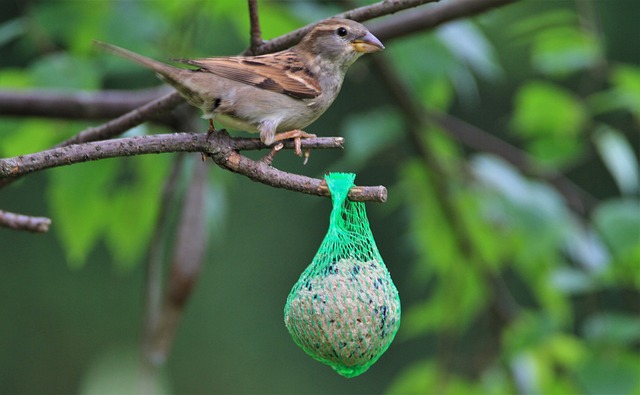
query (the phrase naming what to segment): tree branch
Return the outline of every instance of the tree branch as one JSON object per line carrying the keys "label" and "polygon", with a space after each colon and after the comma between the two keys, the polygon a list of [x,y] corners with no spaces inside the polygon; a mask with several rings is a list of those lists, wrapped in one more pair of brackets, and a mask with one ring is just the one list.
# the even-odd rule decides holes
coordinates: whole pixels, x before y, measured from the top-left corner
{"label": "tree branch", "polygon": [[34,116],[51,118],[70,119],[108,119],[117,117],[136,108],[140,107],[164,94],[173,91],[170,87],[164,85],[148,89],[134,90],[74,91],[76,92],[46,90],[42,89],[25,91],[0,91],[0,114],[7,116],[30,117]]}
{"label": "tree branch", "polygon": [[[179,155],[174,161],[169,175],[165,181],[161,195],[157,218],[154,228],[154,232],[150,241],[146,264],[145,289],[144,300],[145,310],[143,340],[143,360],[149,372],[155,373],[157,354],[154,343],[155,333],[159,325],[162,309],[163,272],[162,268],[167,244],[165,237],[169,229],[170,217],[169,213],[173,204],[173,200],[176,196],[176,191],[185,160],[184,155]],[[155,391],[146,391],[142,393],[152,393]],[[153,383],[153,380],[147,380],[148,383]]]}
{"label": "tree branch", "polygon": [[[96,127],[90,127],[80,132],[71,138],[56,145],[56,147],[62,147],[74,144],[99,140],[105,140],[123,133],[127,130],[139,125],[152,118],[167,112],[183,101],[182,97],[175,91],[174,91],[163,96],[108,122]],[[21,174],[9,175],[0,171],[0,188],[1,188],[13,182],[19,178]]]}
{"label": "tree branch", "polygon": [[[350,19],[361,22],[407,9],[412,8],[428,3],[434,2],[438,0],[386,0],[374,4],[347,11],[332,16],[337,17]],[[313,23],[276,38],[269,40],[258,46],[253,51],[255,55],[270,53],[288,48],[298,43],[306,33],[308,33],[315,24]],[[246,55],[251,53],[251,49],[247,49],[241,54]]]}
{"label": "tree branch", "polygon": [[256,49],[264,42],[262,38],[259,20],[258,7],[257,0],[248,0],[249,15],[250,21],[250,46],[249,50],[248,50],[250,54],[255,54]]}
{"label": "tree branch", "polygon": [[430,29],[455,19],[473,16],[491,9],[508,4],[513,3],[520,0],[450,0],[448,1],[442,1],[425,8],[374,23],[369,26],[370,31],[382,40],[389,40]]}
{"label": "tree branch", "polygon": [[[242,139],[232,138],[223,131],[208,137],[206,133],[180,133],[132,137],[87,143],[55,148],[31,154],[0,160],[0,183],[6,179],[50,168],[95,160],[117,157],[157,153],[180,152],[202,152],[210,155],[219,166],[271,186],[314,195],[330,197],[325,181],[289,173],[274,168],[264,161],[255,161],[238,154],[239,150],[251,150],[269,148],[257,139]],[[366,201],[385,202],[387,197],[387,190],[382,186],[374,187],[354,187],[349,194],[350,199],[356,201]],[[324,138],[302,139],[302,148],[342,148],[343,138]],[[284,148],[293,149],[293,141],[284,141]]]}
{"label": "tree branch", "polygon": [[0,210],[0,227],[3,227],[16,230],[24,230],[36,233],[44,233],[48,232],[51,222],[50,218],[29,216]]}
{"label": "tree branch", "polygon": [[58,144],[57,147],[59,147],[86,142],[108,139],[121,134],[128,130],[145,122],[154,116],[170,110],[185,100],[176,91],[167,94],[108,122],[97,127],[91,127],[80,132],[71,138]]}

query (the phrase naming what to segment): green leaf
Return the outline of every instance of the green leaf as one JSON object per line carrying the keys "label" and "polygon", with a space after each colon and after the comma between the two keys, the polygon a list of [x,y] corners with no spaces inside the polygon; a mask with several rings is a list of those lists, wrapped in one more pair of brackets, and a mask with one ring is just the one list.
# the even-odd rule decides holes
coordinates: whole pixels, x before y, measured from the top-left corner
{"label": "green leaf", "polygon": [[376,109],[376,111],[353,115],[348,118],[342,128],[348,148],[345,152],[344,160],[351,165],[357,166],[361,166],[371,158],[376,156],[383,150],[390,146],[394,145],[403,133],[403,121],[397,110],[390,108]]}
{"label": "green leaf", "polygon": [[608,245],[611,252],[612,262],[606,274],[606,279],[616,284],[623,284],[640,289],[640,270],[638,270],[638,262],[640,262],[640,210],[640,201],[628,199],[620,199],[606,202],[600,205],[595,211],[593,220],[596,227]]}
{"label": "green leaf", "polygon": [[106,222],[111,215],[110,210],[111,204],[108,194],[117,176],[119,163],[115,160],[103,160],[99,161],[60,168],[51,171],[51,180],[48,192],[48,200],[52,214],[52,219],[56,225],[55,233],[64,247],[70,267],[79,268],[84,264],[89,253],[99,239]]}
{"label": "green leaf", "polygon": [[610,248],[613,254],[619,257],[627,256],[634,251],[637,251],[640,245],[640,201],[631,199],[615,199],[603,203],[596,208],[593,216],[593,220],[595,225]]}
{"label": "green leaf", "polygon": [[[464,261],[457,246],[456,239],[452,232],[451,225],[444,216],[436,198],[436,193],[431,179],[433,175],[425,169],[421,162],[415,161],[407,164],[404,169],[402,178],[405,183],[401,186],[403,195],[408,198],[411,232],[414,246],[422,258],[416,266],[412,279],[419,282],[425,281],[431,276],[440,271],[445,271],[449,266]],[[437,228],[437,232],[432,230]]]}
{"label": "green leaf", "polygon": [[[408,85],[414,87],[414,91],[419,93],[423,103],[430,108],[447,109],[451,104],[454,98],[452,76],[457,70],[464,67],[442,41],[427,35],[419,35],[398,41],[384,51],[389,51],[389,58],[392,59],[397,68],[402,69],[402,77]],[[415,50],[420,47],[420,51]]]}
{"label": "green leaf", "polygon": [[124,271],[129,270],[136,264],[147,250],[148,242],[153,230],[158,208],[160,193],[168,165],[168,156],[142,156],[135,158],[121,159],[122,165],[129,169],[127,183],[121,183],[109,191],[109,216],[105,227],[107,244],[114,258],[116,268]]}
{"label": "green leaf", "polygon": [[523,39],[534,40],[538,32],[552,28],[575,25],[579,22],[575,12],[569,10],[564,8],[559,8],[541,12],[537,12],[522,18],[515,23],[509,25],[508,28],[514,39],[518,40]]}
{"label": "green leaf", "polygon": [[596,66],[602,59],[602,51],[599,46],[597,39],[575,26],[564,26],[555,28],[545,29],[536,36],[534,46],[532,52],[532,63],[535,69],[544,74],[560,77],[565,77],[577,71]]}
{"label": "green leaf", "polygon": [[588,395],[613,394],[635,394],[640,387],[640,376],[638,373],[638,356],[625,354],[617,355],[608,353],[604,355],[595,354],[583,364],[576,372],[577,376]]}
{"label": "green leaf", "polygon": [[33,85],[33,80],[31,74],[27,71],[23,69],[3,68],[5,69],[0,69],[0,85],[3,89],[16,88],[24,88],[29,87]]}
{"label": "green leaf", "polygon": [[637,117],[640,117],[640,67],[633,65],[618,65],[614,70],[611,78],[615,88],[616,93],[625,107]]}
{"label": "green leaf", "polygon": [[565,247],[572,260],[578,263],[591,274],[600,274],[609,266],[611,258],[603,241],[592,229],[586,228],[582,225],[575,225],[568,235]]}
{"label": "green leaf", "polygon": [[582,139],[573,138],[569,138],[561,136],[541,136],[528,142],[527,146],[527,150],[544,165],[555,167],[562,166],[578,158],[584,150],[584,144]]}
{"label": "green leaf", "polygon": [[582,132],[588,119],[586,111],[578,99],[571,93],[560,87],[550,83],[541,81],[533,81],[522,86],[517,93],[515,100],[515,110],[511,120],[511,125],[515,132],[527,139],[529,150],[539,159],[553,165],[558,165],[574,158],[582,151],[582,141],[578,137]]}
{"label": "green leaf", "polygon": [[391,395],[399,394],[414,395],[421,395],[431,393],[437,385],[438,380],[437,365],[433,362],[429,360],[422,360],[413,363],[403,369],[399,376],[394,380],[385,393]]}
{"label": "green leaf", "polygon": [[582,294],[596,290],[599,284],[592,276],[585,272],[568,267],[562,267],[553,271],[551,278],[552,284],[560,290],[568,294]]}
{"label": "green leaf", "polygon": [[601,157],[617,184],[621,192],[626,195],[631,195],[637,193],[639,189],[638,159],[635,154],[630,144],[624,136],[617,130],[609,126],[600,124],[594,136],[595,144]]}
{"label": "green leaf", "polygon": [[28,119],[24,120],[12,119],[4,119],[0,125],[0,133],[2,133],[2,143],[0,146],[0,155],[4,157],[16,156],[39,151],[50,147],[59,140],[59,135],[56,133],[59,129],[59,123],[41,119]]}
{"label": "green leaf", "polygon": [[640,340],[640,317],[614,313],[603,313],[589,317],[584,324],[584,334],[587,339],[595,342],[612,344],[620,346],[631,346]]}
{"label": "green leaf", "polygon": [[477,385],[449,371],[445,372],[440,371],[441,367],[433,361],[425,359],[414,362],[403,370],[398,377],[394,380],[385,393],[389,395],[399,394],[406,395],[417,395],[432,394],[453,395],[496,394],[496,388],[490,389],[483,386]]}
{"label": "green leaf", "polygon": [[411,306],[403,312],[403,324],[400,329],[400,336],[404,338],[410,338],[444,330],[461,333],[488,302],[488,293],[486,286],[481,277],[473,268],[466,267],[460,262],[456,262],[450,267],[450,271],[438,276],[438,282],[428,300]]}
{"label": "green leaf", "polygon": [[628,111],[640,120],[640,67],[623,64],[614,66],[610,76],[612,86],[609,90],[597,92],[588,97],[587,102],[591,112],[595,115],[613,111],[623,110]]}
{"label": "green leaf", "polygon": [[477,73],[481,76],[487,79],[496,79],[501,76],[503,72],[497,61],[495,49],[490,41],[485,37],[484,33],[468,20],[459,20],[442,25],[436,31],[438,36],[451,52],[462,62],[467,64]]}
{"label": "green leaf", "polygon": [[557,136],[568,139],[576,138],[581,132],[587,119],[584,108],[573,94],[558,86],[548,82],[538,81],[532,81],[522,86],[517,93],[515,101],[515,110],[511,124],[517,133],[528,138]]}
{"label": "green leaf", "polygon": [[558,326],[556,322],[543,314],[536,314],[527,312],[523,312],[503,333],[502,343],[505,350],[510,356],[515,357],[520,354],[539,348],[545,341],[557,332]]}
{"label": "green leaf", "polygon": [[562,197],[557,191],[547,184],[535,181],[529,180],[517,171],[512,165],[501,159],[490,155],[476,155],[471,162],[471,167],[477,179],[486,186],[498,192],[513,204],[523,210],[520,220],[523,225],[530,227],[538,232],[545,228],[557,235],[565,234],[571,224],[569,214]]}
{"label": "green leaf", "polygon": [[24,34],[26,29],[25,28],[26,24],[24,18],[16,18],[4,22],[0,24],[0,47],[20,36]]}

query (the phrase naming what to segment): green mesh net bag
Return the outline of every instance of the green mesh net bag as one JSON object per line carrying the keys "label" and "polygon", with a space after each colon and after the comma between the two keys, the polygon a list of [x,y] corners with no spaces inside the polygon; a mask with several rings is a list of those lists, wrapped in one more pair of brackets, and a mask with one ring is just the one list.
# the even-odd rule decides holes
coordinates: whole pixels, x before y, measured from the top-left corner
{"label": "green mesh net bag", "polygon": [[333,173],[325,177],[332,196],[333,207],[328,231],[312,262],[304,271],[290,292],[285,307],[285,324],[295,343],[314,359],[329,365],[340,375],[350,378],[362,374],[386,351],[399,328],[401,309],[397,290],[379,253],[369,226],[364,203],[348,201],[347,195],[354,182],[355,174]]}

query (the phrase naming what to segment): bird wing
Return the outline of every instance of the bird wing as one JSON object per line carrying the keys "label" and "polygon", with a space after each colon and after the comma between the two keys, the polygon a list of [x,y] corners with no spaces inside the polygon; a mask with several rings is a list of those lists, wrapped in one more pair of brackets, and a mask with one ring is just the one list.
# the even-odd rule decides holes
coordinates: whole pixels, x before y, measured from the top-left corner
{"label": "bird wing", "polygon": [[224,57],[197,59],[177,59],[177,61],[198,67],[200,71],[208,72],[218,76],[267,90],[288,95],[297,99],[310,99],[315,98],[321,94],[321,88],[313,73],[305,64],[295,52],[285,51],[276,54],[248,57]]}

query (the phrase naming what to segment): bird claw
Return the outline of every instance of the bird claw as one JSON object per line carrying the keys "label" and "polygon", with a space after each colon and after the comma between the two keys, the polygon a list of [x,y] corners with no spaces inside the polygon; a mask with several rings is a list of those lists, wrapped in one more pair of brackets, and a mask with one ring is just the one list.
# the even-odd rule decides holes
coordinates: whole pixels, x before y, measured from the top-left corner
{"label": "bird claw", "polygon": [[[288,132],[280,133],[276,135],[276,141],[279,141],[287,139],[293,139],[294,147],[294,152],[297,156],[301,157],[303,156],[301,138],[314,138],[318,137],[314,134],[307,133],[301,130],[296,129]],[[306,165],[310,156],[310,149],[306,148],[304,154],[304,160],[303,165]]]}
{"label": "bird claw", "polygon": [[214,133],[216,132],[215,125],[214,127],[213,120],[211,119],[209,119],[209,127],[207,133],[208,137],[209,137]]}

